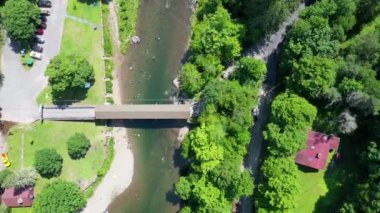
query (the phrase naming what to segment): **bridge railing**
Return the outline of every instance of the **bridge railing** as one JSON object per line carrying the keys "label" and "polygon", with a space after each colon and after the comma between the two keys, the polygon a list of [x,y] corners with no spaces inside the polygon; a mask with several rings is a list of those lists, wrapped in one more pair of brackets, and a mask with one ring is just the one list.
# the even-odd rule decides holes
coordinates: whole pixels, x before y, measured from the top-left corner
{"label": "bridge railing", "polygon": [[[178,104],[191,103],[192,101],[192,99],[179,99],[172,98],[168,99],[131,99],[123,100],[123,103],[121,104]],[[53,104],[55,105],[64,107],[65,106],[82,106],[80,105],[86,106],[91,105],[93,104],[80,103],[81,100],[53,100]]]}

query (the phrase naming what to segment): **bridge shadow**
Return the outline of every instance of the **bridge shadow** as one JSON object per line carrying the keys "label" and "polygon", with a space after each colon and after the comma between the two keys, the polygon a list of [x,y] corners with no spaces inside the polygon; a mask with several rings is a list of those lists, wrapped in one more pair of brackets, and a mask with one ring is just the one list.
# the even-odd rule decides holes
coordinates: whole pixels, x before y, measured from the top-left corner
{"label": "bridge shadow", "polygon": [[176,120],[158,119],[137,119],[135,120],[119,120],[119,122],[109,122],[112,120],[107,120],[107,126],[114,127],[123,127],[137,129],[164,129],[177,128],[181,128],[189,124],[185,119],[180,120]]}

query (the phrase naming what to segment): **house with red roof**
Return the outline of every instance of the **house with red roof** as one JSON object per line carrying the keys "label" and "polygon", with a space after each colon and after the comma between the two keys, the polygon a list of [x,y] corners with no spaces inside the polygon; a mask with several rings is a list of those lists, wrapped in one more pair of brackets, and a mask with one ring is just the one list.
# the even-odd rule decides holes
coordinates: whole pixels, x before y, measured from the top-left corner
{"label": "house with red roof", "polygon": [[332,135],[326,135],[326,134],[313,131],[309,131],[307,141],[307,147],[304,149],[299,151],[296,156],[295,161],[298,165],[300,165],[312,168],[319,170],[324,169],[326,166],[327,161],[329,152],[338,150],[340,142],[340,138]]}
{"label": "house with red roof", "polygon": [[32,187],[28,187],[26,188],[17,189],[15,188],[8,188],[4,190],[4,192],[1,197],[2,204],[3,204],[8,207],[12,208],[17,207],[31,207],[34,199],[34,191]]}

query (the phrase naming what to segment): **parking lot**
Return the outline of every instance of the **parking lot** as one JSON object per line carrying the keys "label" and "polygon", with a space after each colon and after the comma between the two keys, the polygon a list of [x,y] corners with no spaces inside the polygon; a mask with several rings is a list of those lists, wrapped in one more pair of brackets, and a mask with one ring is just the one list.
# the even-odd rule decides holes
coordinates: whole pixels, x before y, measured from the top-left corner
{"label": "parking lot", "polygon": [[49,8],[50,14],[47,18],[47,27],[42,36],[45,41],[41,46],[43,47],[43,51],[41,54],[42,60],[36,62],[30,71],[25,71],[20,60],[20,48],[8,39],[5,44],[3,50],[2,66],[1,70],[5,77],[4,84],[0,92],[0,102],[3,109],[3,119],[5,120],[19,122],[29,122],[38,118],[39,112],[39,107],[35,101],[39,93],[47,84],[47,78],[43,75],[51,58],[59,53],[67,4],[67,0],[51,0],[52,4],[52,8]]}

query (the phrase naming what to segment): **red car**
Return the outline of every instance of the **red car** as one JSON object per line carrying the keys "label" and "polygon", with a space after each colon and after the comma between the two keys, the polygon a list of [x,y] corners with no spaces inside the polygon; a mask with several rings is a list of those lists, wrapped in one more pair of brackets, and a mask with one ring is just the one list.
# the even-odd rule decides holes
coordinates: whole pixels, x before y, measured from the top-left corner
{"label": "red car", "polygon": [[43,35],[44,34],[44,30],[42,28],[38,28],[36,31],[36,35]]}

